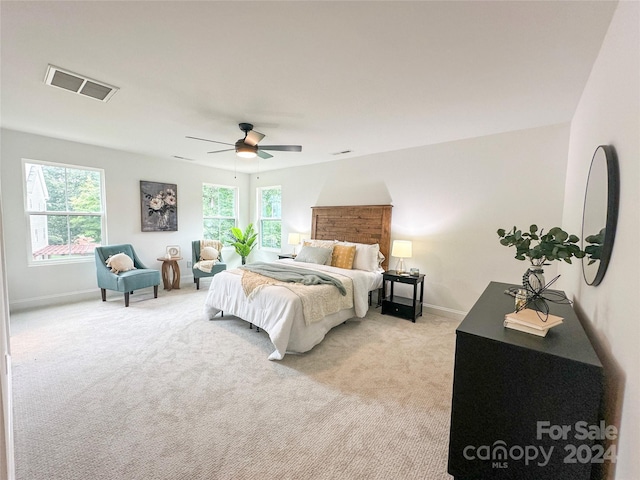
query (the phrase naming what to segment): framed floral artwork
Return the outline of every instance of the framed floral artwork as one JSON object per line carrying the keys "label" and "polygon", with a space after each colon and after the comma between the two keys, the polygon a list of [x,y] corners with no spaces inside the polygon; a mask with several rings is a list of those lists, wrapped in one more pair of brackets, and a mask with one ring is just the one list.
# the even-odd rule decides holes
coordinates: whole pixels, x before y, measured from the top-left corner
{"label": "framed floral artwork", "polygon": [[145,181],[140,180],[141,204],[141,230],[144,232],[177,231],[177,185],[173,184]]}

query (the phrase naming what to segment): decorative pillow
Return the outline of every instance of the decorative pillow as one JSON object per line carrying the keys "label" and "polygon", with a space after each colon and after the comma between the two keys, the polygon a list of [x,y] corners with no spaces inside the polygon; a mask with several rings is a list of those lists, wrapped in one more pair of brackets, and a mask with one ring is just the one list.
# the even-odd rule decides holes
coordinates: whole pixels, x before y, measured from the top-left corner
{"label": "decorative pillow", "polygon": [[335,267],[346,269],[352,269],[356,252],[356,245],[337,245],[333,248],[331,265]]}
{"label": "decorative pillow", "polygon": [[106,262],[106,266],[110,267],[112,273],[118,273],[127,271],[135,269],[133,261],[129,256],[124,253],[119,253],[109,257]]}
{"label": "decorative pillow", "polygon": [[322,240],[312,239],[308,239],[303,241],[303,245],[311,246],[316,247],[332,248],[337,242],[334,240]]}
{"label": "decorative pillow", "polygon": [[216,248],[212,247],[205,247],[201,250],[200,255],[200,260],[217,260],[219,257],[219,252]]}
{"label": "decorative pillow", "polygon": [[331,264],[332,249],[320,247],[303,246],[298,254],[294,260],[297,262],[302,262],[318,264],[320,265],[327,264],[327,260]]}
{"label": "decorative pillow", "polygon": [[[322,240],[310,239],[303,241],[303,246],[307,246],[324,248],[328,249],[332,251],[337,242],[334,240]],[[330,254],[326,263],[326,265],[331,265],[332,260],[332,256]]]}

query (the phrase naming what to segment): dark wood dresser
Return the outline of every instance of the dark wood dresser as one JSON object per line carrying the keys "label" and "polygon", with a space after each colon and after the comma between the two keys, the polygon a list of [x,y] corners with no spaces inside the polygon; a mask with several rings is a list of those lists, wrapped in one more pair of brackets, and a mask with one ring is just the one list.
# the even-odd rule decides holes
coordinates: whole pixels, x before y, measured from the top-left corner
{"label": "dark wood dresser", "polygon": [[602,442],[584,436],[587,431],[600,424],[600,409],[603,387],[603,367],[571,306],[549,303],[550,313],[564,317],[564,322],[550,330],[545,338],[505,328],[503,322],[505,313],[514,312],[514,298],[504,292],[511,284],[491,282],[456,331],[456,347],[449,449],[448,471],[456,480],[487,479],[536,480],[589,479],[598,455],[602,458]]}

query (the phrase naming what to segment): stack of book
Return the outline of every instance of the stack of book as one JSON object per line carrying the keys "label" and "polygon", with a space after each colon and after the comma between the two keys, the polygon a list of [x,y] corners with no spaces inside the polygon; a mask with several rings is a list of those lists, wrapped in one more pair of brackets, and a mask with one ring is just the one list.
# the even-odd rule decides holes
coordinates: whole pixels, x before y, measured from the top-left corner
{"label": "stack of book", "polygon": [[551,328],[560,324],[563,322],[563,317],[548,314],[544,322],[545,315],[532,309],[524,309],[517,312],[510,313],[505,315],[504,326],[516,330],[544,337]]}

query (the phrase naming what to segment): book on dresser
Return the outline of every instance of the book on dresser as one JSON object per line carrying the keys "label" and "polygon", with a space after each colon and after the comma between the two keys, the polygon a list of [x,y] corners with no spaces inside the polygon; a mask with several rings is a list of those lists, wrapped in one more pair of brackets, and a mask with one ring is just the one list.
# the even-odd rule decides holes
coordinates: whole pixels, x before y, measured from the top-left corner
{"label": "book on dresser", "polygon": [[524,309],[516,312],[505,314],[504,326],[516,330],[544,337],[548,333],[549,329],[562,323],[563,318],[552,314],[545,315],[532,309]]}

